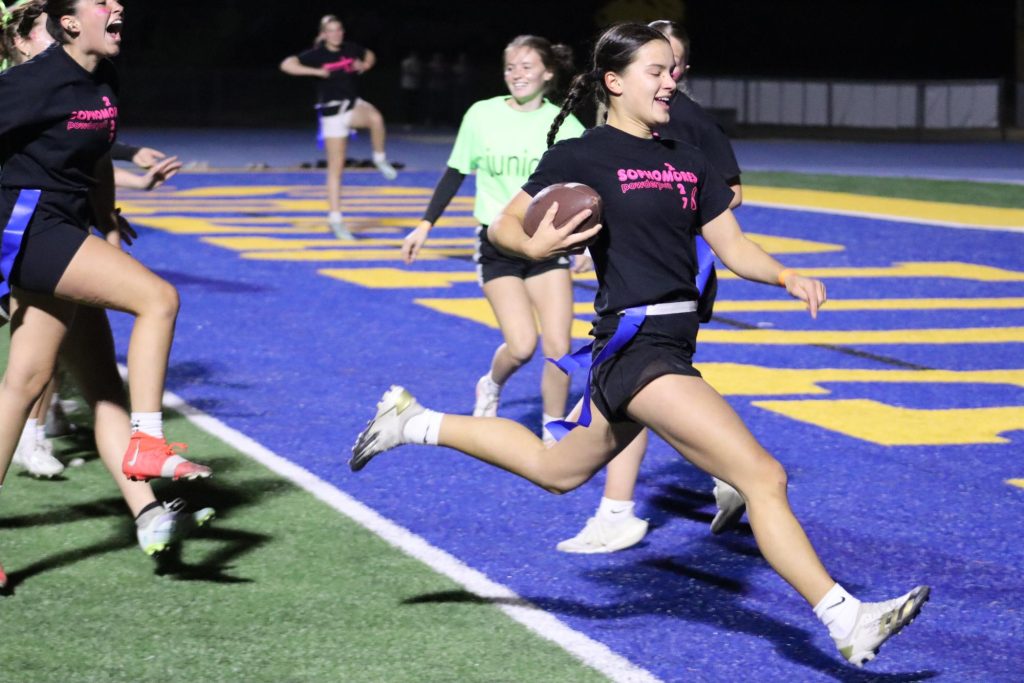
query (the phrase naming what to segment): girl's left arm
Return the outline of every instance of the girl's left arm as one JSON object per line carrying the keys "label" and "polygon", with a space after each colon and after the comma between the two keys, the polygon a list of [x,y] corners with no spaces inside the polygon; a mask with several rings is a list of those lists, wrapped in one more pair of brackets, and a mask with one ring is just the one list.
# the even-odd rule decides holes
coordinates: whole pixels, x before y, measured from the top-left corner
{"label": "girl's left arm", "polygon": [[785,287],[790,295],[805,302],[812,317],[816,317],[818,309],[826,302],[825,284],[819,280],[803,276],[794,270],[785,267],[744,234],[732,211],[728,209],[703,226],[702,233],[709,246],[729,269],[744,279]]}
{"label": "girl's left arm", "polygon": [[369,49],[365,49],[364,55],[361,61],[362,63],[361,73],[364,73],[370,70],[376,63],[376,57],[374,52]]}

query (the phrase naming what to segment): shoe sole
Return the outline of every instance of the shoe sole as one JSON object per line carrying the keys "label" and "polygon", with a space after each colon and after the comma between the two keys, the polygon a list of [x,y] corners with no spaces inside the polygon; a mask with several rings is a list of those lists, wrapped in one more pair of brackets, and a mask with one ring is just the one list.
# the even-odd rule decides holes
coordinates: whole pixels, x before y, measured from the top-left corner
{"label": "shoe sole", "polygon": [[[192,481],[196,479],[206,479],[212,477],[212,470],[205,472],[196,472],[170,478],[173,482],[183,480]],[[138,476],[125,473],[125,477],[129,480],[135,482],[146,482],[158,479],[167,479],[159,475],[148,476],[144,475]]]}
{"label": "shoe sole", "polygon": [[563,547],[561,543],[555,549],[559,551],[572,554],[605,554],[619,551],[633,546],[640,542],[645,537],[649,527],[649,523],[645,523],[638,533],[636,532],[612,544],[601,546],[585,547],[580,549]]}
{"label": "shoe sole", "polygon": [[913,602],[910,613],[905,619],[894,628],[887,638],[870,652],[861,657],[859,661],[848,660],[852,664],[858,668],[862,667],[866,663],[873,660],[883,645],[898,634],[907,626],[911,624],[916,619],[924,605],[930,598],[930,586],[922,586],[917,595],[911,597],[909,601]]}

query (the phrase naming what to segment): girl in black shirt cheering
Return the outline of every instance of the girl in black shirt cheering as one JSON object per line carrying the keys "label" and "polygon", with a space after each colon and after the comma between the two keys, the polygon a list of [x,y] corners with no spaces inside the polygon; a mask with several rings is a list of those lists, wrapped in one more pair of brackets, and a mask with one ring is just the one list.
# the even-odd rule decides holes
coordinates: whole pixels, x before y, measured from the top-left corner
{"label": "girl in black shirt cheering", "polygon": [[[916,616],[930,591],[923,585],[887,602],[862,603],[837,584],[826,571],[788,505],[786,471],[758,442],[725,400],[703,380],[691,362],[698,329],[695,236],[702,235],[727,267],[746,279],[784,287],[790,295],[805,302],[813,317],[826,299],[824,284],[784,267],[744,235],[728,207],[733,194],[695,147],[655,138],[651,130],[669,121],[669,107],[676,85],[671,75],[674,61],[668,41],[660,32],[637,23],[610,28],[596,44],[592,71],[577,76],[548,138],[551,143],[563,117],[593,90],[609,107],[608,124],[556,145],[545,154],[530,180],[489,228],[490,239],[504,249],[534,259],[549,258],[597,235],[591,250],[599,283],[595,304],[593,368],[580,425],[550,449],[519,423],[498,418],[477,418],[427,411],[402,387],[392,387],[378,404],[377,413],[355,443],[350,466],[357,471],[376,455],[401,443],[442,444],[521,476],[554,493],[568,492],[587,481],[648,426],[697,467],[733,485],[746,498],[750,522],[761,552],[773,568],[809,602],[847,660],[857,666],[873,658],[877,648]],[[550,184],[582,181],[603,196],[602,226],[572,234],[589,213],[585,210],[560,227],[552,224],[557,206],[549,211],[531,238],[521,225],[532,196]]]}
{"label": "girl in black shirt cheering", "polygon": [[[119,53],[123,8],[116,0],[47,0],[47,30],[59,42],[30,61],[0,76],[0,148],[3,154],[0,175],[0,226],[4,227],[0,252],[0,295],[13,295],[19,304],[11,323],[11,344],[7,371],[0,389],[0,473],[5,473],[29,408],[51,376],[58,349],[80,304],[129,312],[137,317],[128,351],[132,428],[130,441],[124,445],[123,473],[133,479],[209,477],[210,470],[180,457],[163,436],[161,402],[168,359],[178,307],[177,290],[121,250],[109,152],[116,137],[118,117],[116,74],[108,58]],[[104,240],[88,234],[92,224],[107,236]],[[113,358],[113,344],[97,349]]]}

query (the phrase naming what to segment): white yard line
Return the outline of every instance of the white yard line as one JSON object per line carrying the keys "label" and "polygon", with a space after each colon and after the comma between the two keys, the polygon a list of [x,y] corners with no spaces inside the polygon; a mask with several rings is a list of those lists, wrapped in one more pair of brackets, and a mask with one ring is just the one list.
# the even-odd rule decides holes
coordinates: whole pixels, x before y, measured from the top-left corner
{"label": "white yard line", "polygon": [[614,652],[606,646],[571,628],[557,618],[524,600],[509,588],[491,580],[487,576],[378,513],[314,474],[266,448],[254,440],[211,416],[191,406],[174,394],[165,392],[164,405],[180,413],[193,424],[223,441],[277,474],[287,479],[372,532],[388,543],[454,581],[478,597],[497,601],[498,608],[510,617],[538,635],[553,642],[584,663],[615,681],[626,683],[658,683],[660,679]]}

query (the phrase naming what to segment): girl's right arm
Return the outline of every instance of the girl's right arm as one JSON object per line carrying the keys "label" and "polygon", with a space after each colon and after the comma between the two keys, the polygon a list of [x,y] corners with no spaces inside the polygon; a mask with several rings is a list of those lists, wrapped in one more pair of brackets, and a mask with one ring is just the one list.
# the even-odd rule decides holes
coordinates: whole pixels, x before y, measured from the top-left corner
{"label": "girl's right arm", "polygon": [[601,224],[579,233],[573,232],[592,212],[588,209],[580,212],[560,226],[555,226],[554,221],[558,208],[557,202],[553,203],[540,222],[533,236],[527,236],[523,228],[523,223],[527,209],[533,198],[524,191],[520,190],[488,228],[488,239],[502,251],[515,255],[538,261],[564,254],[577,245],[594,237],[602,228]]}
{"label": "girl's right arm", "polygon": [[326,69],[306,66],[301,63],[297,56],[292,55],[282,61],[279,68],[283,72],[292,76],[305,76],[323,78],[329,77],[329,73]]}
{"label": "girl's right arm", "polygon": [[406,236],[401,247],[404,262],[409,265],[415,260],[421,248],[426,241],[433,226],[443,213],[463,183],[465,175],[456,169],[449,166],[436,187],[423,217],[414,230]]}

